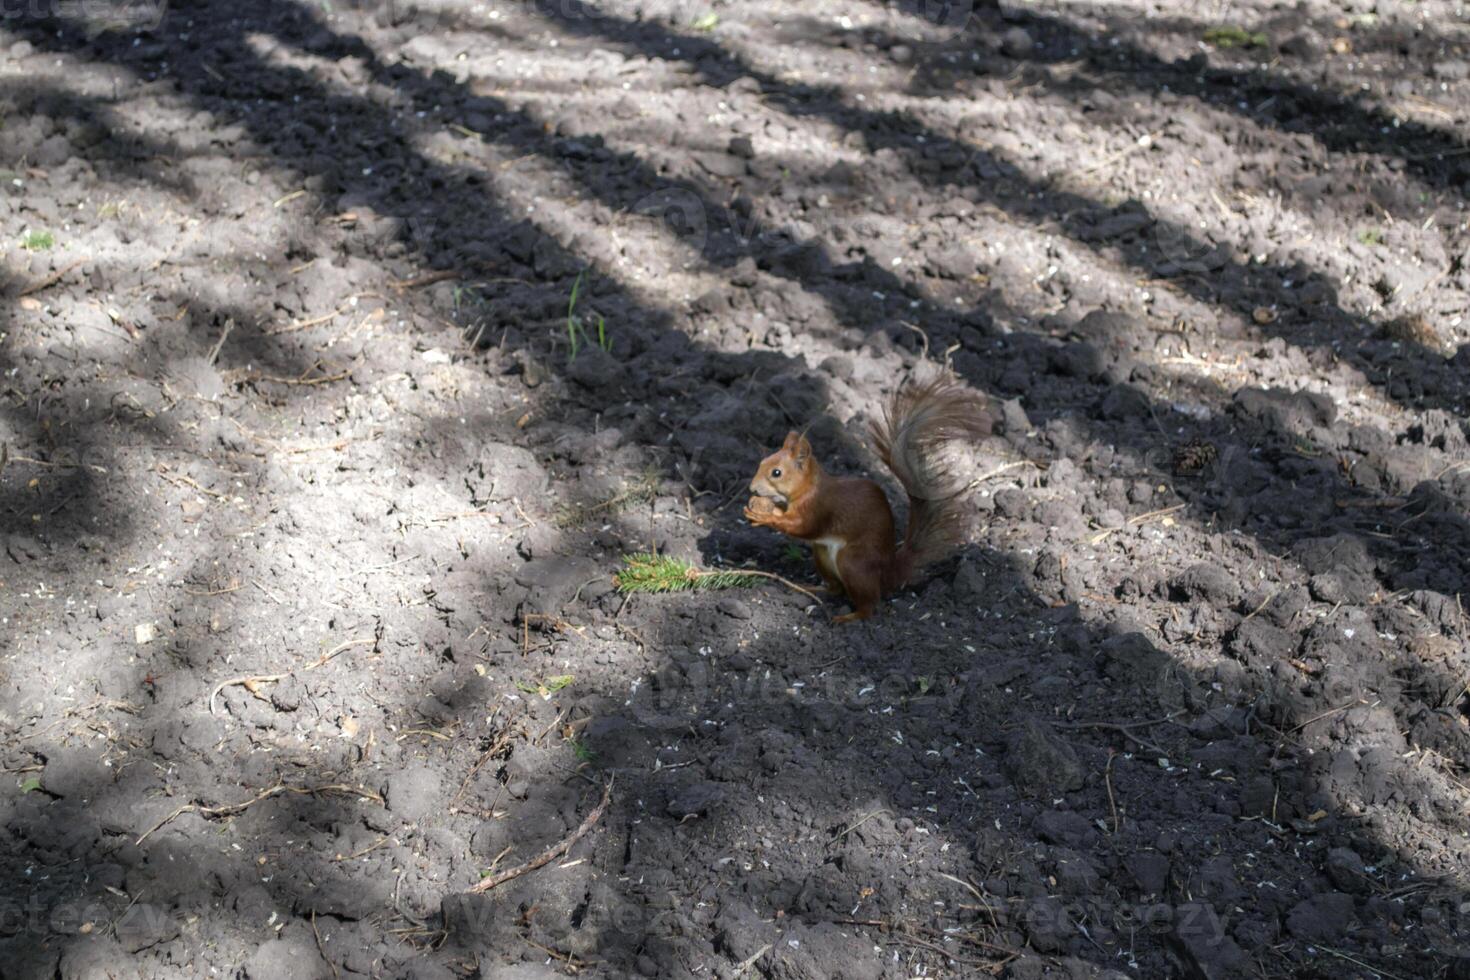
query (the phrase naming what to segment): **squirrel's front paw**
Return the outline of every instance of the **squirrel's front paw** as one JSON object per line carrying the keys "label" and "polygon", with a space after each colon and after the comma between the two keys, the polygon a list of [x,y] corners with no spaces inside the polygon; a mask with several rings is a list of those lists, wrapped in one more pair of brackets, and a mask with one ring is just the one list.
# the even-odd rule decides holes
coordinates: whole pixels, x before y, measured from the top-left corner
{"label": "squirrel's front paw", "polygon": [[756,524],[764,524],[780,510],[770,498],[758,496],[751,496],[744,508],[743,513],[746,519]]}

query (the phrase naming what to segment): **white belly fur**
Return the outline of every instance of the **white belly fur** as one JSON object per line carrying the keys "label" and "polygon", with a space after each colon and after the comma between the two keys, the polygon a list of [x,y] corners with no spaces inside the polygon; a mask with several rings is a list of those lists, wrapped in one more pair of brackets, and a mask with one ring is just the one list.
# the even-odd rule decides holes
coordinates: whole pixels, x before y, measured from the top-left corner
{"label": "white belly fur", "polygon": [[823,549],[828,562],[834,574],[841,580],[838,562],[838,557],[841,551],[845,546],[845,541],[834,538],[820,538],[813,541],[814,547]]}

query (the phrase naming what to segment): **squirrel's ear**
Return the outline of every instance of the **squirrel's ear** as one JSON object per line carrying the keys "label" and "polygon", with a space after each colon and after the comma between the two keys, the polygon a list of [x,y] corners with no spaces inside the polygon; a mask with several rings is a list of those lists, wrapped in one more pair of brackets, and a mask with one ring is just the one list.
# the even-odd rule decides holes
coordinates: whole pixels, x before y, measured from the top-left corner
{"label": "squirrel's ear", "polygon": [[793,452],[798,463],[803,463],[811,456],[812,452],[811,444],[805,436],[793,433],[796,437]]}
{"label": "squirrel's ear", "polygon": [[802,438],[800,434],[795,431],[789,431],[785,438],[781,449],[789,451],[794,451],[798,443]]}

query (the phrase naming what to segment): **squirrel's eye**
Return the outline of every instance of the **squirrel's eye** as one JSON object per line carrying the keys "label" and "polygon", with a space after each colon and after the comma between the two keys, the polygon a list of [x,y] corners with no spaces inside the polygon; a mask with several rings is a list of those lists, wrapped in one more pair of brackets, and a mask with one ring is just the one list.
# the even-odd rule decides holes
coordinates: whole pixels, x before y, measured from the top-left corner
{"label": "squirrel's eye", "polygon": [[780,478],[782,474],[782,470],[780,468],[776,468],[772,470],[772,478]]}

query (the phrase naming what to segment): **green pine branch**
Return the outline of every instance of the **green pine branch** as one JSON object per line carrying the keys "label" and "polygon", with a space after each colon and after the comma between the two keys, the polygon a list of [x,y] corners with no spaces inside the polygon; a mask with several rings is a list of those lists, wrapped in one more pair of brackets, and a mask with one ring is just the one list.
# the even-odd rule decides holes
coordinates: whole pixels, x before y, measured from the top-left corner
{"label": "green pine branch", "polygon": [[624,567],[615,575],[614,584],[620,592],[666,592],[737,588],[753,586],[767,576],[752,572],[717,570],[700,570],[690,562],[670,556],[647,553],[638,553],[624,556]]}

